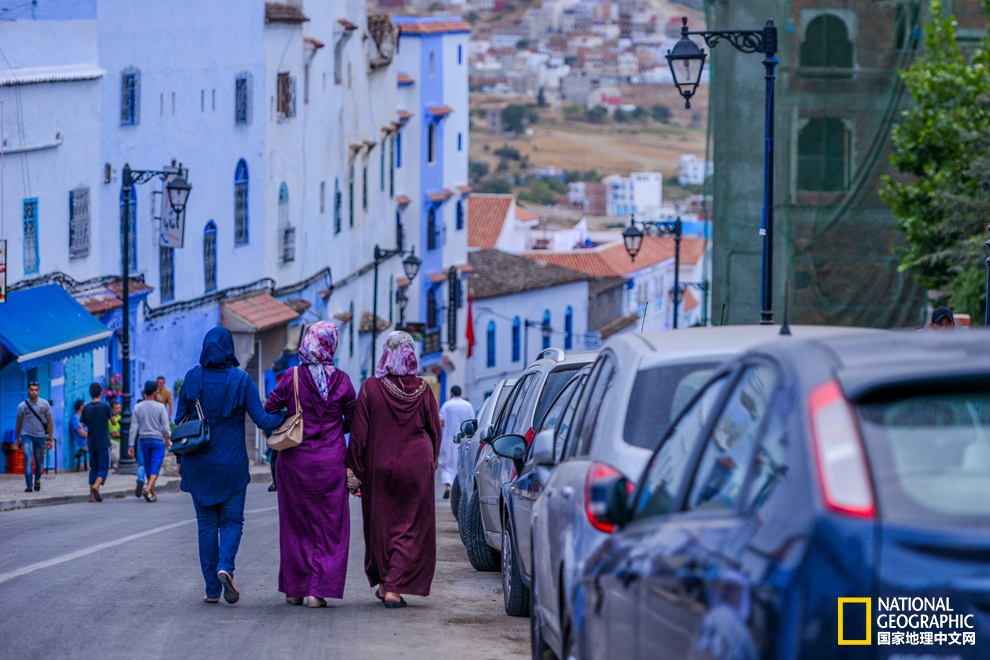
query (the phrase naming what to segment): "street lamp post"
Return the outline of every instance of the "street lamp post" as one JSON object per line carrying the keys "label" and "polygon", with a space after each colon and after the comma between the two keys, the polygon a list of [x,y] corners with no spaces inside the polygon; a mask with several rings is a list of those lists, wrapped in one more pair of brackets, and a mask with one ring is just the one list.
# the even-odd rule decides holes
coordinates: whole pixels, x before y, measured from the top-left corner
{"label": "street lamp post", "polygon": [[[670,290],[671,297],[675,299],[675,303],[678,305],[683,301],[683,292],[689,288],[697,290],[703,294],[703,299],[708,290],[710,284],[706,281],[700,282],[687,282],[679,283],[676,288]],[[707,325],[707,313],[705,307],[703,307],[700,323],[703,325]]]}
{"label": "street lamp post", "polygon": [[528,333],[530,328],[541,328],[541,335],[545,341],[548,341],[552,335],[553,330],[551,325],[544,320],[538,321],[527,319],[523,320],[524,330],[524,343],[523,352],[524,362],[528,362]]}
{"label": "street lamp post", "polygon": [[775,70],[778,63],[776,56],[778,44],[777,28],[771,18],[760,30],[722,31],[689,31],[685,16],[682,20],[681,38],[667,54],[668,64],[679,92],[685,100],[685,107],[690,108],[690,100],[698,86],[707,54],[688,36],[693,35],[701,36],[709,47],[714,48],[723,38],[743,53],[764,53],[766,90],[764,162],[764,193],[761,229],[762,243],[761,286],[760,290],[761,324],[773,324],[772,300],[774,165],[774,100]]}
{"label": "street lamp post", "polygon": [[[672,221],[642,221],[636,222],[634,215],[630,220],[630,224],[623,233],[625,247],[633,262],[641,249],[645,233],[637,224],[663,235],[670,235],[674,237],[675,245],[674,290],[679,292],[680,250],[682,231],[682,222],[679,217]],[[674,330],[678,328],[678,317],[679,295],[674,295],[673,300],[673,317],[672,326]]]}
{"label": "street lamp post", "polygon": [[[377,327],[378,278],[379,264],[386,260],[405,253],[401,245],[393,249],[382,249],[376,244],[374,248],[374,277],[373,294],[371,362],[371,370],[373,374],[376,367],[376,349]],[[413,245],[408,255],[402,262],[407,279],[411,282],[415,279],[422,262],[415,254],[415,249]],[[400,306],[400,320],[404,319],[405,296],[403,293],[403,300]],[[398,294],[395,301],[399,303]]]}
{"label": "street lamp post", "polygon": [[128,456],[131,414],[130,343],[129,321],[130,305],[129,277],[130,263],[130,225],[131,187],[158,178],[166,182],[166,191],[169,197],[169,201],[178,219],[183,215],[191,187],[186,179],[187,171],[183,170],[181,163],[176,167],[173,160],[173,171],[145,170],[133,170],[125,163],[121,178],[122,264],[122,320],[121,355],[123,366],[121,403],[122,409],[120,424],[120,455],[118,473],[124,465],[124,471],[130,471],[136,463],[135,459]]}

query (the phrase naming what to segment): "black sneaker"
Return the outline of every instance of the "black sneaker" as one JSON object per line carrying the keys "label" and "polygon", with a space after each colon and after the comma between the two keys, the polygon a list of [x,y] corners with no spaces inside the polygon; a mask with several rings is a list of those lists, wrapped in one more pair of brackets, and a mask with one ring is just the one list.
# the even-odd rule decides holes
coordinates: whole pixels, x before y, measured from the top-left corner
{"label": "black sneaker", "polygon": [[29,486],[29,487],[26,488],[24,492],[29,493],[33,492],[33,488]]}
{"label": "black sneaker", "polygon": [[136,483],[135,493],[135,497],[140,498],[143,496],[144,481],[138,480]]}
{"label": "black sneaker", "polygon": [[35,491],[39,491],[41,490],[41,486],[40,481],[39,481],[35,483],[33,489]]}
{"label": "black sneaker", "polygon": [[445,500],[450,499],[450,488],[447,488],[444,493],[443,495],[443,499]]}

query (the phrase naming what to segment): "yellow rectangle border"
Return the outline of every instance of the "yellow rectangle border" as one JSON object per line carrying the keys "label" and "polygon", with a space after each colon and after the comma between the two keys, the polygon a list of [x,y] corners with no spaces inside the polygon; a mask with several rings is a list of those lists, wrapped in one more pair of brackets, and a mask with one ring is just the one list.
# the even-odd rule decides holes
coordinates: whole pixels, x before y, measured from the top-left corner
{"label": "yellow rectangle border", "polygon": [[[872,645],[872,634],[871,627],[872,599],[867,597],[850,597],[848,598],[838,598],[838,645]],[[843,607],[845,603],[864,603],[866,606],[866,638],[862,640],[848,640],[844,639]]]}

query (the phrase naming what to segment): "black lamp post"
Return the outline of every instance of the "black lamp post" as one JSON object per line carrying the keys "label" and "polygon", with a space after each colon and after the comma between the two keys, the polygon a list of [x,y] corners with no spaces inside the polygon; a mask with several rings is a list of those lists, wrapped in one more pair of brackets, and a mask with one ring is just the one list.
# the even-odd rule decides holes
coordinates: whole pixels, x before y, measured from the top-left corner
{"label": "black lamp post", "polygon": [[666,56],[676,87],[685,100],[685,107],[690,108],[690,100],[698,86],[707,54],[688,36],[693,35],[701,36],[709,47],[714,48],[723,38],[743,53],[764,53],[766,94],[764,164],[764,201],[760,233],[763,243],[760,298],[761,312],[760,324],[773,324],[772,301],[773,200],[774,148],[774,99],[775,69],[778,63],[776,56],[778,44],[777,29],[771,18],[760,30],[724,31],[689,31],[684,16],[680,39]]}
{"label": "black lamp post", "polygon": [[397,325],[400,329],[404,327],[404,312],[408,299],[405,293],[405,287],[399,287],[395,295],[395,304],[399,311],[399,320]]}
{"label": "black lamp post", "polygon": [[135,470],[136,460],[128,456],[131,412],[130,345],[129,320],[130,304],[129,278],[130,262],[130,225],[131,189],[134,185],[144,183],[156,178],[166,181],[166,191],[169,197],[169,201],[178,218],[183,215],[191,188],[186,179],[187,171],[173,161],[173,171],[133,170],[126,163],[121,176],[122,194],[121,217],[122,227],[122,318],[121,354],[123,366],[121,404],[122,408],[120,424],[120,454],[118,472],[128,472]]}
{"label": "black lamp post", "polygon": [[[633,261],[641,249],[645,233],[636,226],[639,224],[661,235],[670,235],[674,237],[675,245],[674,290],[680,291],[679,279],[680,261],[680,248],[682,232],[682,222],[679,217],[672,221],[661,222],[655,221],[636,222],[634,215],[630,220],[630,225],[623,231],[623,238],[626,249]],[[675,330],[678,326],[678,316],[679,296],[675,295],[673,299],[673,319],[672,326]]]}
{"label": "black lamp post", "polygon": [[[702,293],[703,299],[709,288],[709,284],[706,280],[701,282],[687,282],[679,283],[676,289],[672,288],[669,292],[675,302],[675,305],[679,306],[683,299],[683,292],[689,288],[692,288]],[[702,325],[707,325],[707,311],[706,307],[702,307],[701,322]]]}
{"label": "black lamp post", "polygon": [[[374,373],[376,366],[376,349],[377,327],[378,278],[379,264],[386,260],[405,253],[401,245],[393,249],[383,250],[376,244],[374,248],[374,283],[373,300],[371,373]],[[407,279],[411,282],[415,279],[422,262],[415,254],[414,245],[402,263]],[[400,306],[400,324],[403,317],[403,313],[406,299],[403,293],[404,299]],[[395,301],[399,303],[398,294]]]}

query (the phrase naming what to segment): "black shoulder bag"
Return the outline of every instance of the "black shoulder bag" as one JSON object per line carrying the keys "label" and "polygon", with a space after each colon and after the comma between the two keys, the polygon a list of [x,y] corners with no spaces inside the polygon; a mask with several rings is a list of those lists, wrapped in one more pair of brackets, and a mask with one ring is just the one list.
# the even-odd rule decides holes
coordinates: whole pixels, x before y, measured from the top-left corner
{"label": "black shoulder bag", "polygon": [[202,411],[198,397],[194,402],[196,411],[199,419],[190,419],[191,415],[187,415],[172,431],[170,451],[175,454],[190,454],[206,452],[210,447],[210,434],[209,425]]}

